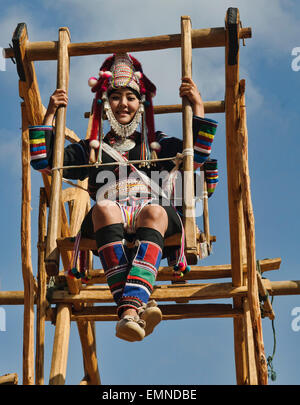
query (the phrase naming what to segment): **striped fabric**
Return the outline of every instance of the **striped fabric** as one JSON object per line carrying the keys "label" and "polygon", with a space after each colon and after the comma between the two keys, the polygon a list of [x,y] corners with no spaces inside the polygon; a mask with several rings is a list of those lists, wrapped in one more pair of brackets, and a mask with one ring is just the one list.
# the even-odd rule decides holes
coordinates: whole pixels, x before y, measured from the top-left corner
{"label": "striped fabric", "polygon": [[50,130],[52,133],[52,126],[46,126],[43,125],[39,126],[29,126],[29,138],[30,148],[31,162],[31,166],[36,170],[42,171],[48,167],[47,153],[46,144],[46,139],[45,132]]}
{"label": "striped fabric", "polygon": [[200,166],[210,157],[212,143],[216,132],[217,126],[217,122],[213,120],[205,118],[197,119],[198,129],[194,143],[194,156],[195,168]]}
{"label": "striped fabric", "polygon": [[147,303],[152,292],[158,270],[162,256],[162,249],[155,243],[147,241],[140,241],[136,254],[132,262],[132,265],[127,278],[122,297],[119,303],[118,310],[119,315],[124,309],[132,308],[137,309],[144,303]]}
{"label": "striped fabric", "polygon": [[213,160],[206,161],[204,166],[206,183],[207,183],[207,187],[208,197],[209,197],[214,193],[216,186],[218,182],[218,169],[217,160],[215,159],[211,159]]}
{"label": "striped fabric", "polygon": [[123,289],[126,281],[128,269],[128,260],[124,248],[122,241],[118,242],[113,242],[105,245],[98,249],[98,253],[102,264],[107,281],[109,287],[113,296],[115,302],[118,304],[120,299],[122,295]]}

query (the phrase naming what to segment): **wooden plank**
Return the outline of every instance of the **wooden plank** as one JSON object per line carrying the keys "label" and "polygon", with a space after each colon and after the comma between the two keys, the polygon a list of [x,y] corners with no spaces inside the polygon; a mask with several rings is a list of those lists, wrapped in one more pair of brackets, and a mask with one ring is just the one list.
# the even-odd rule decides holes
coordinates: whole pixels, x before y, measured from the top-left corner
{"label": "wooden plank", "polygon": [[[191,271],[184,276],[184,280],[202,280],[209,279],[232,278],[231,265],[227,265],[199,266],[191,266]],[[94,283],[102,284],[107,282],[103,269],[90,269],[89,272],[90,280],[85,281],[85,283],[90,284],[96,284]],[[276,270],[280,268],[281,258],[276,258],[274,259],[267,259],[260,261],[261,265],[261,272]],[[174,279],[173,272],[174,272],[173,267],[169,267],[159,266],[158,272],[156,280],[159,281],[169,281]],[[243,272],[246,273],[247,271],[247,266],[245,263],[243,266]]]}
{"label": "wooden plank", "polygon": [[[242,316],[242,311],[238,311],[233,309],[231,304],[169,304],[165,305],[159,305],[163,315],[163,320],[195,319],[196,318],[229,318]],[[85,320],[102,321],[115,321],[118,319],[116,313],[116,306],[104,305],[106,306],[100,306],[86,307],[79,311],[73,311],[71,317],[71,321]]]}
{"label": "wooden plank", "polygon": [[248,299],[246,297],[243,301],[244,309],[244,319],[246,342],[247,357],[248,371],[248,376],[247,385],[257,385],[258,382],[257,375],[255,356],[253,332],[250,312]]}
{"label": "wooden plank", "polygon": [[52,357],[50,374],[49,381],[49,385],[64,385],[66,377],[67,362],[69,342],[70,332],[70,325],[71,311],[70,306],[64,304],[60,304],[57,309],[56,323],[54,339]]}
{"label": "wooden plank", "polygon": [[256,257],[255,234],[255,225],[251,195],[248,159],[248,139],[246,121],[245,92],[245,81],[243,80],[240,85],[241,97],[240,113],[241,117],[240,123],[241,123],[239,132],[241,139],[240,146],[241,144],[241,157],[242,165],[241,169],[242,181],[243,210],[244,214],[245,231],[247,244],[247,265],[248,295],[249,305],[253,331],[255,355],[258,378],[258,383],[265,386],[268,382],[268,369],[265,355],[261,319],[261,314],[257,278]]}
{"label": "wooden plank", "polygon": [[[181,45],[181,34],[168,34],[163,35],[139,38],[105,41],[78,43],[70,43],[69,48],[69,52],[70,56],[77,56],[103,54],[108,54],[122,52],[136,52],[150,50],[154,50],[174,48],[179,48]],[[224,27],[213,27],[215,28],[195,29],[192,30],[192,44],[193,48],[219,47],[225,46],[225,32]],[[58,47],[57,41],[39,41],[37,42],[28,42],[26,49],[27,56],[31,60],[53,60],[57,59]],[[240,38],[251,38],[251,27],[245,27],[240,30]],[[4,54],[5,58],[10,58],[15,56],[14,50],[10,48],[4,48]]]}
{"label": "wooden plank", "polygon": [[[300,280],[293,280],[271,281],[267,279],[263,279],[262,281],[270,296],[279,296],[296,295],[300,295]],[[24,305],[24,291],[0,291],[0,305]],[[236,295],[242,297],[246,295],[246,287],[239,288],[235,288],[229,289],[230,293],[230,297],[226,294],[225,298],[230,298]],[[54,298],[59,300],[60,302],[64,300],[64,296],[66,296],[66,302],[72,302],[72,295],[66,292],[62,295],[58,296],[54,295]],[[93,295],[93,290],[90,290],[90,293],[88,293],[89,299],[96,302],[99,294],[97,293]],[[75,295],[75,301],[82,301],[78,295]]]}
{"label": "wooden plank", "polygon": [[229,218],[230,236],[230,243],[233,285],[238,286],[243,284],[242,275],[242,219],[243,215],[241,194],[239,145],[238,134],[238,123],[239,77],[239,40],[240,22],[238,9],[229,8],[227,12],[225,21],[226,29],[225,66],[225,89],[226,93],[225,102],[226,134],[226,149],[227,171],[228,195]]}
{"label": "wooden plank", "polygon": [[24,288],[23,343],[23,385],[34,385],[34,297],[35,285],[32,267],[31,250],[31,181],[30,154],[29,135],[27,115],[24,102],[21,106],[22,116],[22,188],[21,223],[21,251],[22,269]]}
{"label": "wooden plank", "polygon": [[[231,298],[234,296],[245,296],[247,293],[247,289],[245,286],[239,287],[233,287],[231,283],[206,283],[204,284],[184,284],[162,285],[155,286],[151,297],[157,301],[176,301],[180,298],[181,299],[197,300]],[[66,303],[71,304],[83,302],[88,303],[94,302],[103,303],[109,303],[114,301],[108,286],[88,286],[82,288],[79,294],[70,294],[69,292],[61,290],[54,291],[52,298],[52,303]]]}
{"label": "wooden plank", "polygon": [[[97,359],[96,350],[96,346],[94,333],[91,321],[86,319],[78,318],[77,323],[79,334],[81,342],[83,355],[84,357],[84,362],[88,379],[87,380],[89,385],[100,385],[101,383]],[[85,307],[86,310],[90,310],[95,307]]]}
{"label": "wooden plank", "polygon": [[[222,100],[218,101],[210,101],[204,102],[204,108],[205,114],[214,113],[224,113],[225,111],[225,102]],[[153,107],[154,111],[154,114],[158,115],[161,114],[178,113],[182,113],[182,104],[178,104],[174,105],[157,105]],[[85,119],[90,117],[90,112],[85,112],[84,115]]]}
{"label": "wooden plank", "polygon": [[275,318],[275,314],[274,312],[270,301],[268,292],[263,283],[261,275],[258,272],[257,274],[257,281],[259,293],[260,296],[263,300],[263,311],[265,316],[269,317],[269,319],[274,320]]}
{"label": "wooden plank", "polygon": [[[59,259],[59,252],[56,243],[57,236],[60,236],[60,219],[62,176],[58,170],[55,170],[52,174],[51,192],[50,196],[48,226],[46,252],[45,262],[46,264],[47,273],[54,275],[58,273]],[[57,74],[57,88],[68,91],[69,73],[69,64],[68,45],[70,41],[70,35],[68,29],[63,27],[59,29],[58,55]],[[53,167],[61,167],[63,164],[65,135],[66,119],[66,106],[62,106],[58,108],[56,122],[56,132],[54,144],[53,159]]]}
{"label": "wooden plank", "polygon": [[[184,194],[183,205],[183,222],[185,234],[185,252],[186,258],[189,264],[196,264],[198,259],[197,252],[196,227],[195,217],[194,190],[194,168],[193,149],[194,151],[193,140],[192,117],[193,116],[192,107],[187,97],[182,97],[182,119],[183,141],[183,172],[184,176],[183,181]],[[181,16],[181,51],[182,77],[187,77],[192,78],[192,49],[191,26],[191,21],[189,16]]]}
{"label": "wooden plank", "polygon": [[46,298],[47,282],[47,278],[44,260],[44,250],[42,247],[46,237],[47,217],[47,199],[45,189],[41,187],[40,192],[39,208],[38,229],[38,272],[37,276],[38,284],[38,288],[36,302],[37,307],[36,314],[36,353],[35,366],[36,370],[35,377],[35,385],[44,385],[44,358],[45,336],[45,332],[46,310],[49,304]]}
{"label": "wooden plank", "polygon": [[17,385],[18,383],[18,377],[17,373],[10,373],[2,376],[0,376],[0,385]]}

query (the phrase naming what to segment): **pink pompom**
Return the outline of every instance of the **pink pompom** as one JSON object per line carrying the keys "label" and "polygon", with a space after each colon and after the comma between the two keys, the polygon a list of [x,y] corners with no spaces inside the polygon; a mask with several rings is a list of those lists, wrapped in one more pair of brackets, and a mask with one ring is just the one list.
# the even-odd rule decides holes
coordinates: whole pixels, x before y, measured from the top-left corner
{"label": "pink pompom", "polygon": [[99,74],[100,77],[104,78],[108,78],[112,77],[112,72],[108,71],[100,71]]}
{"label": "pink pompom", "polygon": [[90,87],[94,87],[97,83],[98,81],[96,77],[90,77],[88,81],[88,84]]}
{"label": "pink pompom", "polygon": [[161,150],[161,146],[158,142],[154,141],[155,142],[151,142],[150,147],[151,149],[159,152]]}
{"label": "pink pompom", "polygon": [[141,79],[143,76],[142,72],[138,71],[136,73],[135,71],[135,76],[139,79]]}
{"label": "pink pompom", "polygon": [[185,269],[185,264],[181,262],[179,264],[179,268],[181,271],[184,267]]}
{"label": "pink pompom", "polygon": [[94,149],[98,149],[100,145],[99,141],[97,140],[91,140],[89,143],[90,147]]}

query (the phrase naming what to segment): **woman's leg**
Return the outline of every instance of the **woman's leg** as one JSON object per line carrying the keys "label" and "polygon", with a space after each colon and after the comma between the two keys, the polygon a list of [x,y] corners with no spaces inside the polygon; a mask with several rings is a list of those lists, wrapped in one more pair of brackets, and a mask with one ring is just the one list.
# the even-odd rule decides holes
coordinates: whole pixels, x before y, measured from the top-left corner
{"label": "woman's leg", "polygon": [[136,238],[138,245],[137,250],[132,262],[131,266],[118,307],[118,313],[119,317],[127,315],[133,315],[145,304],[147,304],[149,297],[152,293],[163,251],[164,235],[168,226],[168,217],[164,208],[158,205],[147,205],[141,211],[137,217],[136,222]]}
{"label": "woman's leg", "polygon": [[104,270],[108,285],[112,293],[115,303],[118,304],[121,297],[127,276],[129,263],[127,257],[123,244],[124,234],[123,220],[119,206],[115,203],[109,200],[104,200],[106,201],[99,202],[93,207],[92,214],[92,220],[94,228],[98,254]]}

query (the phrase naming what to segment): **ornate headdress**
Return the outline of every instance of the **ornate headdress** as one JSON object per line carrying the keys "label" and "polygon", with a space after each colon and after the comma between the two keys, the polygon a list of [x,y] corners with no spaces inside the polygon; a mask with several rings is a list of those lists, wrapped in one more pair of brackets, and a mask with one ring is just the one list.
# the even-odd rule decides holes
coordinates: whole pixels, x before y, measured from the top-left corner
{"label": "ornate headdress", "polygon": [[[100,69],[99,78],[93,77],[89,78],[89,84],[95,94],[92,110],[93,118],[90,139],[90,147],[97,150],[101,145],[103,135],[102,130],[102,123],[104,118],[108,119],[113,130],[118,135],[124,140],[132,134],[140,123],[142,127],[143,144],[142,148],[141,159],[149,158],[149,145],[155,146],[154,118],[152,100],[156,93],[156,87],[146,76],[143,72],[141,65],[134,57],[125,53],[112,55],[106,59]],[[130,88],[140,97],[140,106],[133,119],[129,124],[123,125],[116,120],[108,102],[108,96],[116,88]]]}

